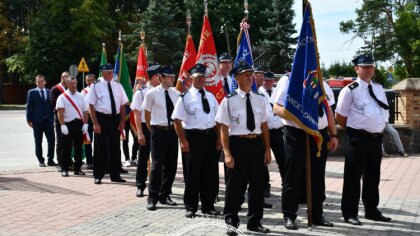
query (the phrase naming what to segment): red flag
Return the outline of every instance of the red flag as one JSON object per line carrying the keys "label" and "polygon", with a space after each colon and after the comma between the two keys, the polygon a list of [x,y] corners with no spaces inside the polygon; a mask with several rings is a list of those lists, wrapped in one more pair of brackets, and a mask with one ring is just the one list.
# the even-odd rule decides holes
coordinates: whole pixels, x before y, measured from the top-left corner
{"label": "red flag", "polygon": [[205,15],[200,39],[200,43],[199,47],[196,62],[203,64],[207,67],[206,72],[206,89],[214,94],[216,98],[219,103],[223,100],[224,96],[224,91],[222,86],[222,82],[219,76],[220,72],[214,40],[213,35],[209,21],[207,15]]}
{"label": "red flag", "polygon": [[136,75],[135,80],[144,78],[147,82],[148,81],[148,77],[147,72],[148,64],[145,51],[145,47],[143,43],[142,43],[139,48],[137,64],[136,73]]}
{"label": "red flag", "polygon": [[186,45],[185,49],[182,63],[179,75],[177,80],[176,89],[181,92],[183,92],[191,87],[192,80],[189,76],[188,70],[189,71],[195,64],[196,57],[197,57],[195,48],[194,43],[190,34],[188,34],[186,40]]}

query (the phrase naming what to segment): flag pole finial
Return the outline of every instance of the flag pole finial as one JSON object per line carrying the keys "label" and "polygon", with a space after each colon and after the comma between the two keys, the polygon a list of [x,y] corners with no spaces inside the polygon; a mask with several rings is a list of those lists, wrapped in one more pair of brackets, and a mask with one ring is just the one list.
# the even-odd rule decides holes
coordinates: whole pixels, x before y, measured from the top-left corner
{"label": "flag pole finial", "polygon": [[102,47],[105,47],[105,43],[102,43]]}
{"label": "flag pole finial", "polygon": [[119,44],[121,41],[121,30],[119,30],[119,34],[118,38]]}
{"label": "flag pole finial", "polygon": [[204,11],[205,15],[208,15],[208,1],[206,0],[204,0]]}
{"label": "flag pole finial", "polygon": [[191,14],[189,9],[187,9],[186,17],[187,31],[189,33],[190,33],[191,21]]}
{"label": "flag pole finial", "polygon": [[142,30],[140,32],[140,37],[142,41],[142,43],[144,43],[145,37],[145,32],[146,31]]}
{"label": "flag pole finial", "polygon": [[245,20],[248,20],[249,11],[248,8],[249,7],[248,0],[244,0],[244,8]]}

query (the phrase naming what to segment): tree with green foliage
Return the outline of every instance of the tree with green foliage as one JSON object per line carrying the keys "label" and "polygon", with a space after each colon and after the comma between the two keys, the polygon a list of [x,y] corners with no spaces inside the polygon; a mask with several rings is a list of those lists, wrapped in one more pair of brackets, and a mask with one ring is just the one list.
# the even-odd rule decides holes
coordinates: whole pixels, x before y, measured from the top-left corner
{"label": "tree with green foliage", "polygon": [[334,78],[341,77],[357,77],[357,75],[355,71],[354,66],[352,63],[347,63],[343,61],[344,62],[338,63],[340,62],[335,62],[329,66],[328,73],[330,76],[331,77],[336,77]]}
{"label": "tree with green foliage", "polygon": [[167,1],[151,1],[146,11],[142,12],[140,15],[140,24],[131,23],[131,33],[124,35],[123,40],[126,44],[128,57],[131,62],[131,64],[136,63],[138,48],[141,42],[140,35],[140,31],[145,30],[145,41],[148,52],[148,59],[149,63],[154,63],[158,62],[161,64],[173,65],[175,67],[179,67],[182,59],[185,42],[185,6],[183,1],[169,0]]}
{"label": "tree with green foliage", "polygon": [[23,50],[8,62],[9,64],[22,63],[22,68],[17,68],[21,76],[27,80],[31,80],[37,74],[43,74],[52,83],[58,82],[62,71],[68,70],[69,66],[78,63],[81,57],[85,57],[90,62],[98,62],[101,49],[101,43],[103,39],[109,36],[114,28],[114,22],[109,18],[108,5],[106,0],[64,0],[60,1],[50,0],[44,0],[39,7],[39,11],[43,14],[37,14],[31,20],[30,28],[28,36],[28,40]]}
{"label": "tree with green foliage", "polygon": [[267,47],[270,66],[271,70],[278,73],[283,73],[290,70],[293,59],[294,50],[291,46],[296,44],[297,38],[291,36],[296,34],[295,25],[293,21],[295,14],[292,8],[294,0],[273,0],[271,6],[262,13],[262,14],[268,18],[268,23],[266,27],[261,27],[260,30],[262,34],[261,41],[262,44]]}
{"label": "tree with green foliage", "polygon": [[366,46],[360,51],[370,51],[377,61],[383,61],[394,60],[398,66],[403,66],[408,76],[411,77],[420,76],[420,42],[419,38],[420,32],[420,0],[364,0],[360,9],[356,9],[357,17],[355,20],[350,20],[339,23],[341,32],[354,34],[354,38],[358,37],[364,40]]}

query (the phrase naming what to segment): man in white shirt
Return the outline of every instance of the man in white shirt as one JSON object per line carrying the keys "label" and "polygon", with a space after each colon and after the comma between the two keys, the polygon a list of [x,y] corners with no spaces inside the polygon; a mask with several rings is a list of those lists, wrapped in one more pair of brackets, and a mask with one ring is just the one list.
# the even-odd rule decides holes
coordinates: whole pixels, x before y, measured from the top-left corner
{"label": "man in white shirt", "polygon": [[88,133],[88,126],[87,122],[88,118],[88,107],[84,100],[84,98],[77,90],[77,80],[74,76],[66,77],[67,90],[58,97],[56,107],[58,117],[61,127],[61,131],[63,142],[63,146],[61,155],[62,157],[62,177],[69,177],[68,173],[71,160],[71,155],[72,147],[74,147],[74,175],[86,175],[81,169],[82,163],[82,155],[83,133]]}
{"label": "man in white shirt", "polygon": [[150,131],[147,127],[145,117],[145,113],[142,108],[142,104],[144,100],[145,96],[147,92],[160,84],[159,75],[159,71],[160,65],[153,65],[147,69],[149,80],[146,86],[138,89],[134,95],[132,103],[131,108],[134,112],[135,121],[137,130],[137,141],[140,145],[137,163],[136,176],[136,182],[137,188],[136,197],[143,197],[146,186],[146,181],[148,172],[147,169],[147,164],[149,160],[151,143],[150,136]]}
{"label": "man in white shirt", "polygon": [[388,112],[389,108],[383,86],[372,81],[375,69],[373,58],[369,55],[360,55],[353,60],[358,78],[352,83],[341,90],[338,99],[336,110],[336,119],[340,126],[346,129],[346,142],[343,191],[342,196],[341,209],[345,222],[354,225],[362,225],[358,218],[358,214],[361,185],[360,181],[363,175],[362,199],[365,209],[365,218],[376,221],[388,222],[392,219],[384,216],[378,209],[379,199],[379,190],[383,133],[389,116]]}
{"label": "man in white shirt", "polygon": [[150,179],[149,184],[149,193],[147,210],[156,210],[156,205],[158,201],[162,204],[174,206],[178,205],[171,199],[170,195],[172,192],[172,185],[176,175],[178,155],[178,139],[174,128],[172,116],[174,105],[180,94],[177,90],[173,88],[175,75],[173,68],[168,66],[162,66],[159,70],[161,84],[147,92],[143,102],[142,107],[145,112],[146,125],[151,132],[151,154],[152,158]]}
{"label": "man in white shirt", "polygon": [[263,216],[264,190],[264,166],[269,164],[271,160],[270,140],[267,122],[267,115],[266,104],[263,96],[257,93],[251,91],[251,87],[253,83],[253,68],[247,63],[241,60],[232,71],[238,83],[239,87],[236,91],[223,99],[216,116],[216,121],[220,123],[221,127],[221,139],[223,146],[226,167],[228,167],[227,174],[225,205],[224,211],[225,221],[228,226],[227,235],[237,235],[235,228],[237,228],[239,221],[238,214],[243,197],[249,182],[248,215],[249,219],[247,225],[248,230],[267,234],[270,230],[262,226],[260,222]]}
{"label": "man in white shirt", "polygon": [[232,86],[233,80],[229,73],[232,69],[233,58],[227,53],[226,52],[222,53],[221,53],[218,59],[219,61],[220,74],[222,82],[222,84],[225,94],[225,96],[228,96],[232,91]]}
{"label": "man in white shirt", "polygon": [[204,89],[206,78],[206,67],[202,64],[197,64],[191,68],[189,72],[192,79],[192,87],[181,95],[176,104],[172,117],[175,122],[175,128],[181,144],[181,150],[185,155],[186,175],[186,185],[184,195],[184,202],[186,210],[186,218],[193,218],[198,207],[199,198],[201,201],[201,210],[203,214],[216,215],[221,214],[214,207],[214,200],[217,193],[213,183],[218,182],[218,159],[216,155],[216,150],[221,148],[221,144],[218,135],[219,128],[214,119],[218,108],[218,103],[214,95]]}
{"label": "man in white shirt", "polygon": [[[88,132],[89,136],[91,139],[91,143],[87,144],[85,144],[85,152],[87,169],[90,170],[94,169],[93,168],[93,152],[92,148],[93,136],[93,123],[89,115],[88,124],[89,124],[88,128]],[[86,99],[88,93],[91,85],[96,81],[95,76],[94,74],[89,74],[85,76],[86,85],[88,85],[80,92],[82,96]]]}
{"label": "man in white shirt", "polygon": [[94,130],[94,162],[93,171],[95,180],[94,184],[101,184],[102,179],[108,165],[111,181],[114,182],[127,182],[120,175],[121,161],[120,138],[120,132],[124,129],[125,123],[125,106],[129,100],[121,84],[113,80],[113,65],[108,63],[100,67],[103,76],[101,80],[92,85],[88,94],[86,100],[89,105],[89,110],[91,118],[93,122]]}

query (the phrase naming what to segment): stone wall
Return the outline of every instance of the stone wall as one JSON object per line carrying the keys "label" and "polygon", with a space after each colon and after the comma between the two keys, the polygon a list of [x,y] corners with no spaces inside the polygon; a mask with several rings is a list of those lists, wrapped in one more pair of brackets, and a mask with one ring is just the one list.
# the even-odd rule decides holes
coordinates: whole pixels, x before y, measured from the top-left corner
{"label": "stone wall", "polygon": [[393,86],[393,89],[400,95],[396,101],[398,109],[398,113],[395,121],[395,124],[401,125],[405,125],[414,128],[420,128],[420,78],[409,78],[404,80]]}

